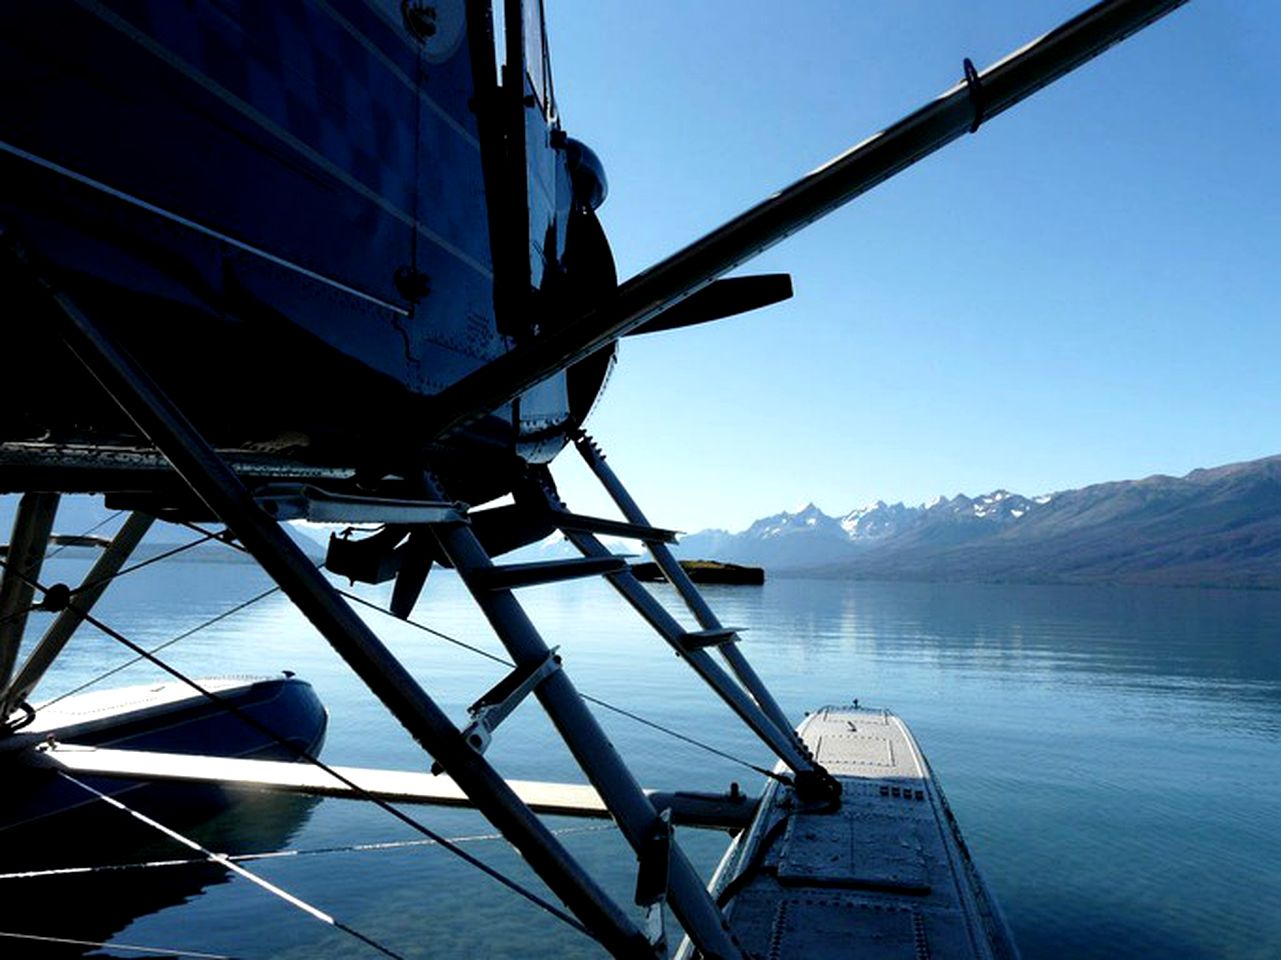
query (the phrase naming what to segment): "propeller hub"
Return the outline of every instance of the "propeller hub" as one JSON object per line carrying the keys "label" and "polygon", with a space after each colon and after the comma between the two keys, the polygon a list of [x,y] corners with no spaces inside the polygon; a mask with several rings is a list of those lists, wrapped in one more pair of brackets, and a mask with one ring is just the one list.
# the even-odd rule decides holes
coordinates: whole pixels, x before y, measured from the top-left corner
{"label": "propeller hub", "polygon": [[596,210],[604,201],[608,192],[608,184],[603,164],[597,154],[582,142],[572,138],[566,138],[564,147],[573,191],[573,201],[576,207]]}

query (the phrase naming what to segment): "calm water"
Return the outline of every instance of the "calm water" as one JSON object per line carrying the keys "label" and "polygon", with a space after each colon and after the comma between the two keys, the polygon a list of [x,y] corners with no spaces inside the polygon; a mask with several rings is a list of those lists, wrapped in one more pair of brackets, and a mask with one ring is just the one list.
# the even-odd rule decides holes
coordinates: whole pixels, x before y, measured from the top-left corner
{"label": "calm water", "polygon": [[[1096,588],[871,584],[775,580],[762,589],[711,588],[709,596],[725,622],[748,628],[744,649],[793,717],[828,701],[890,706],[908,720],[936,770],[1028,960],[1055,957],[1278,958],[1281,950],[1281,594]],[[211,826],[204,836],[224,849],[301,851],[251,865],[262,875],[408,957],[598,956],[591,944],[436,847],[405,846],[417,836],[376,809],[344,801],[266,805]],[[190,866],[98,873],[69,888],[54,880],[0,881],[0,930],[7,883],[46,884],[50,934],[113,940],[93,956],[136,956],[125,944],[246,957],[376,956],[372,951],[242,882]],[[603,584],[587,583],[526,590],[527,606],[582,691],[655,719],[761,765],[768,759],[688,671]],[[424,757],[284,600],[277,595],[171,648],[170,662],[193,673],[295,671],[312,682],[332,713],[326,760],[421,770]],[[249,567],[175,562],[123,581],[101,608],[104,619],[140,643],[157,644],[256,593],[266,582]],[[757,774],[607,713],[601,718],[645,785],[688,789],[760,788]],[[391,644],[453,717],[501,675],[501,667],[418,631],[376,618]],[[489,756],[512,778],[581,779],[531,702],[501,729]],[[634,882],[633,859],[610,827],[557,820],[565,841],[625,901]],[[498,646],[452,575],[435,575],[415,616],[439,630],[497,652]],[[503,870],[529,880],[520,862],[473,813],[421,809],[421,819]],[[85,632],[39,694],[52,696],[128,657],[112,640]],[[696,863],[710,873],[724,847],[721,835],[685,830],[680,836]],[[132,904],[93,923],[82,917],[88,903]],[[116,683],[149,681],[155,670],[139,666],[112,679]],[[53,576],[76,578],[81,562],[58,559]],[[0,940],[4,957],[37,955]],[[67,849],[66,864],[84,863],[84,852]],[[149,857],[181,856],[160,843]],[[334,849],[387,843],[379,850]]]}

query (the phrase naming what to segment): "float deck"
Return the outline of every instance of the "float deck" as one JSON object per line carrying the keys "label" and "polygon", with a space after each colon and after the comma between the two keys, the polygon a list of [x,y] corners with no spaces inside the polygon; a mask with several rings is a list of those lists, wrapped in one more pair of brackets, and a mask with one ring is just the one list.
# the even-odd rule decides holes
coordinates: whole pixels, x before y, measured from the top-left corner
{"label": "float deck", "polygon": [[862,960],[951,960],[955,958],[1016,958],[1018,954],[1004,920],[971,859],[946,800],[916,742],[903,722],[890,712],[828,706],[808,717],[799,731],[807,746],[844,787],[840,810],[825,810],[798,803],[790,787],[774,782],[766,791],[754,826],[730,847],[713,881],[713,891],[724,901],[732,929],[748,955],[778,960],[858,957]]}

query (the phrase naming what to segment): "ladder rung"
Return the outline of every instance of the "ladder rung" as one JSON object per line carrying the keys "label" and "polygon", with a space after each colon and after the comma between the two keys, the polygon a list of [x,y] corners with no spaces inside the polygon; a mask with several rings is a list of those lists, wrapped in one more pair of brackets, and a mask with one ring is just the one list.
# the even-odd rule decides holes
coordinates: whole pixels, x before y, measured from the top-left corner
{"label": "ladder rung", "polygon": [[655,543],[675,543],[678,535],[675,531],[601,518],[559,512],[554,515],[553,520],[560,529],[567,532],[576,532],[606,535]]}
{"label": "ladder rung", "polygon": [[481,588],[489,590],[509,589],[619,572],[627,568],[627,557],[619,555],[607,557],[585,557],[495,566],[475,571],[472,576],[474,583]]}
{"label": "ladder rung", "polygon": [[723,627],[715,629],[686,632],[679,639],[681,646],[686,650],[700,649],[713,646],[718,646],[728,641],[735,639],[737,635],[745,630],[745,628],[731,627]]}

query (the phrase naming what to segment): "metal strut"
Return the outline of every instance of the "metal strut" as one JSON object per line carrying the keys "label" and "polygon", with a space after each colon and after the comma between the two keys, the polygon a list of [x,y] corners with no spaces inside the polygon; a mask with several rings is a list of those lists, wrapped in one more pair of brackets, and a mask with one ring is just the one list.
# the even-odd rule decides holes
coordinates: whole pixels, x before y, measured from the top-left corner
{"label": "metal strut", "polygon": [[[33,582],[39,578],[60,497],[58,493],[30,492],[23,495],[16,514],[3,577],[0,581],[0,690],[8,685],[16,661],[34,596]],[[0,722],[6,718],[7,713],[0,713]]]}
{"label": "metal strut", "polygon": [[98,324],[36,270],[26,252],[10,239],[0,249],[22,275],[29,276],[50,306],[50,318],[71,350],[195,492],[233,532],[264,569],[407,730],[433,755],[485,816],[519,850],[529,864],[612,954],[621,957],[654,957],[654,949],[632,920],[592,879],[480,754],[467,745],[456,726],[344,600],[321,572],[258,505],[236,475],[145,372]]}
{"label": "metal strut", "polygon": [[[811,752],[795,734],[789,719],[736,644],[736,633],[722,624],[665,543],[658,540],[644,540],[654,560],[704,630],[692,634],[684,630],[629,571],[609,578],[614,586],[689,663],[722,698],[795,773],[797,794],[828,800],[839,795],[839,785],[813,757]],[[581,432],[575,440],[575,447],[631,525],[648,528],[648,520],[606,461],[602,452],[590,437]],[[595,538],[569,532],[565,533],[585,554],[594,555],[605,548]],[[739,682],[735,683],[716,663],[706,648],[710,640]]]}
{"label": "metal strut", "polygon": [[[632,331],[770,247],[888,179],[984,122],[1183,4],[1187,0],[1102,0],[1019,50],[955,86],[879,133],[873,135],[707,234],[619,285],[617,293],[591,310],[521,344],[443,390],[435,399],[434,411],[419,423],[425,440],[444,435],[471,420],[503,405],[534,385]],[[977,116],[972,92],[980,81],[984,106]]]}
{"label": "metal strut", "polygon": [[114,578],[130,557],[153,522],[152,516],[136,512],[130,516],[85,577],[82,585],[73,592],[75,603],[62,611],[30,654],[12,682],[0,698],[0,718],[5,717],[22,702],[28,699],[36,686]]}
{"label": "metal strut", "polygon": [[[641,860],[650,856],[656,834],[663,831],[661,815],[630,772],[563,668],[546,673],[533,691],[576,760],[613,815],[625,838]],[[518,667],[534,670],[548,661],[551,652],[511,589],[492,589],[493,562],[469,525],[446,523],[431,527],[441,547]],[[678,845],[672,842],[669,856],[666,901],[694,944],[704,955],[729,960],[743,955],[699,875]],[[444,496],[432,476],[425,477],[426,495],[436,498]]]}

